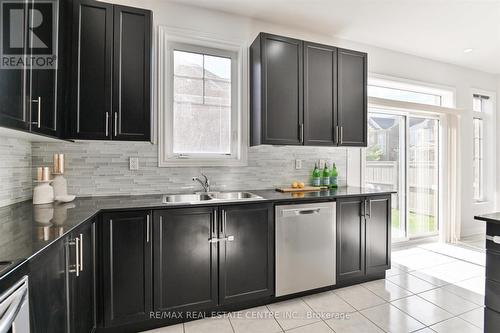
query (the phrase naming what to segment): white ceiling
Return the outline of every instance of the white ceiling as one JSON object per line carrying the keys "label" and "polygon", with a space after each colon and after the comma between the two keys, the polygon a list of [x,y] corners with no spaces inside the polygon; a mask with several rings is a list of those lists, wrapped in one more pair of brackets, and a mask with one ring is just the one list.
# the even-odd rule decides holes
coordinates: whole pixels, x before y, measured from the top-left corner
{"label": "white ceiling", "polygon": [[[325,0],[169,0],[175,2],[213,9],[254,18],[273,23],[281,24],[323,34],[415,55],[463,66],[491,73],[500,74],[500,0]],[[464,53],[464,49],[473,48],[472,52]]]}

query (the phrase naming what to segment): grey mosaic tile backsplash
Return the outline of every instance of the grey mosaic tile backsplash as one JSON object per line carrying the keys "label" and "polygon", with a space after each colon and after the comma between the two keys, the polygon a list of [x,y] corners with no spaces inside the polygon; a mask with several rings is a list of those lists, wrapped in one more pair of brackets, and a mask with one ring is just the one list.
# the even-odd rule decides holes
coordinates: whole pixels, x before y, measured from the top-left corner
{"label": "grey mosaic tile backsplash", "polygon": [[31,143],[21,139],[4,137],[0,137],[0,207],[30,199],[32,196],[32,190]]}
{"label": "grey mosaic tile backsplash", "polygon": [[[66,161],[66,172],[65,176],[68,181],[68,192],[81,196],[128,195],[186,192],[202,189],[191,178],[203,172],[209,176],[214,190],[257,189],[271,188],[279,184],[289,184],[293,179],[307,182],[315,160],[322,159],[335,162],[339,173],[339,185],[346,185],[347,150],[343,148],[315,147],[292,147],[262,146],[250,147],[248,153],[248,167],[162,168],[158,168],[158,146],[149,143],[111,142],[77,142],[75,143],[32,143],[32,158],[33,168],[44,165],[51,165],[53,153],[64,153]],[[139,157],[139,170],[134,171],[129,170],[129,157]],[[295,170],[294,159],[303,159],[303,167],[299,170]]]}

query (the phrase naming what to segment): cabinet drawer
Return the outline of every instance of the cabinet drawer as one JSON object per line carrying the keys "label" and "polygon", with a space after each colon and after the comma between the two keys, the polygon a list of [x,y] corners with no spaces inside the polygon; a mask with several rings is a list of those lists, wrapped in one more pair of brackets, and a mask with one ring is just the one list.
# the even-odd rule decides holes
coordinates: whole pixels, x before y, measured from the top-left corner
{"label": "cabinet drawer", "polygon": [[485,306],[493,310],[500,312],[500,283],[487,279],[486,278],[485,299]]}
{"label": "cabinet drawer", "polygon": [[486,277],[491,280],[495,280],[495,281],[500,283],[500,252],[496,252],[491,250],[487,250],[486,255]]}

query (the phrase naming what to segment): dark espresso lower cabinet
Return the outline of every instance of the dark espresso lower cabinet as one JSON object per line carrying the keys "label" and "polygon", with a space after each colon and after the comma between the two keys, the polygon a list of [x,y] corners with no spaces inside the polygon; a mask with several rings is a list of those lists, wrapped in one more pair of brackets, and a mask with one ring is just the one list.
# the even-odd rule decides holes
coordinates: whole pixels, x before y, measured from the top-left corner
{"label": "dark espresso lower cabinet", "polygon": [[210,242],[216,238],[217,216],[217,208],[203,208],[169,209],[154,212],[154,264],[155,268],[154,279],[154,305],[155,311],[197,311],[217,306],[217,242]]}
{"label": "dark espresso lower cabinet", "polygon": [[366,200],[367,209],[366,214],[366,274],[372,274],[381,273],[390,268],[391,240],[391,198],[389,194],[388,196],[380,196],[368,197]]}
{"label": "dark espresso lower cabinet", "polygon": [[391,233],[391,199],[390,195],[379,196],[346,198],[337,200],[337,282],[342,283],[349,283],[363,280],[372,276],[384,274],[385,270],[390,269]]}
{"label": "dark espresso lower cabinet", "polygon": [[243,205],[222,207],[219,226],[219,238],[223,240],[219,242],[219,304],[227,304],[268,297],[274,294],[274,240],[273,205],[267,204],[253,204],[251,205]]}
{"label": "dark espresso lower cabinet", "polygon": [[69,319],[67,315],[66,263],[66,249],[67,236],[51,245],[43,252],[29,262],[29,271],[30,317],[31,331],[39,333],[64,333],[68,331],[67,327],[69,323]]}
{"label": "dark espresso lower cabinet", "polygon": [[96,325],[95,288],[95,221],[90,221],[85,223],[71,234],[68,241],[67,246],[69,294],[68,302],[70,317],[70,332],[75,333],[85,333],[92,332]]}
{"label": "dark espresso lower cabinet", "polygon": [[125,211],[102,214],[102,286],[104,314],[104,326],[111,327],[148,320],[152,309],[152,248],[150,216],[150,211]]}

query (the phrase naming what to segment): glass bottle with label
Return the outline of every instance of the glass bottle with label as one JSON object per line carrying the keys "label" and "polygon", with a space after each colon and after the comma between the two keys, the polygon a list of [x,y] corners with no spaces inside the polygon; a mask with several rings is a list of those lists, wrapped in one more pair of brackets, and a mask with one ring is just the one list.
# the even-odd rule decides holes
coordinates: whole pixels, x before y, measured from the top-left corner
{"label": "glass bottle with label", "polygon": [[320,186],[321,184],[321,172],[318,167],[317,163],[316,162],[313,170],[312,175],[311,181],[312,185],[313,186]]}
{"label": "glass bottle with label", "polygon": [[325,162],[325,164],[322,175],[321,184],[322,186],[326,186],[329,187],[330,185],[330,177],[331,175],[330,170],[328,167],[328,162]]}
{"label": "glass bottle with label", "polygon": [[330,187],[333,188],[337,188],[338,186],[338,174],[335,163],[332,164],[332,169],[330,173]]}

